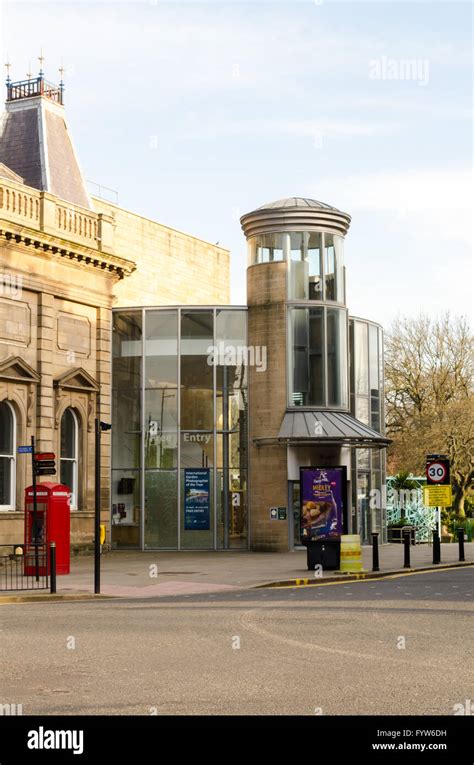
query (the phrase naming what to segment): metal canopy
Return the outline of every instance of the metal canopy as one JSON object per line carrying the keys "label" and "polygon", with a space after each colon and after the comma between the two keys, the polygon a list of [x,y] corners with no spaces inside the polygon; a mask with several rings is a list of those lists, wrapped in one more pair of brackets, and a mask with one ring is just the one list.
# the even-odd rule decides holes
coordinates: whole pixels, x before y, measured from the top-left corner
{"label": "metal canopy", "polygon": [[292,445],[322,445],[326,444],[381,448],[389,445],[392,441],[359,421],[351,414],[344,412],[321,410],[314,410],[294,411],[285,412],[277,438],[275,439],[256,439],[257,445],[271,442]]}

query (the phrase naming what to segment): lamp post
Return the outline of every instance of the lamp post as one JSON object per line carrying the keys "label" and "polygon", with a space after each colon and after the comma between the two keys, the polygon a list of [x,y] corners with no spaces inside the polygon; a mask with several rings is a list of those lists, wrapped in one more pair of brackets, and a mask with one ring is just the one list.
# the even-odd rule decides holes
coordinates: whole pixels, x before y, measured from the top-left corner
{"label": "lamp post", "polygon": [[94,590],[95,594],[100,594],[100,467],[100,457],[101,435],[102,431],[107,431],[111,429],[112,425],[108,423],[102,422],[98,417],[95,420],[95,549],[94,580]]}

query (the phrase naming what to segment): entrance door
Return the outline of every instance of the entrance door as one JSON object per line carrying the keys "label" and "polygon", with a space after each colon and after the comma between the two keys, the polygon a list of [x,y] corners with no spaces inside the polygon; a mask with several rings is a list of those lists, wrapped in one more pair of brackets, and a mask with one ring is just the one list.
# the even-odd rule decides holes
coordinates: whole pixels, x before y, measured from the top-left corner
{"label": "entrance door", "polygon": [[300,481],[288,481],[288,504],[290,515],[290,521],[289,525],[290,533],[290,547],[301,547],[300,530]]}

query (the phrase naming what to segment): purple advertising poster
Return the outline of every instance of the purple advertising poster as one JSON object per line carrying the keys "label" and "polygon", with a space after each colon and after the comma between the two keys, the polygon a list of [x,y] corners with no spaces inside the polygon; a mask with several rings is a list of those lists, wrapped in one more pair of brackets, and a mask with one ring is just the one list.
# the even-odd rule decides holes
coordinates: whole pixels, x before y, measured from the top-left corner
{"label": "purple advertising poster", "polygon": [[309,468],[300,468],[301,504],[301,538],[303,542],[312,540],[338,538],[343,532],[343,516],[346,485],[345,477],[347,472],[344,467],[324,468]]}

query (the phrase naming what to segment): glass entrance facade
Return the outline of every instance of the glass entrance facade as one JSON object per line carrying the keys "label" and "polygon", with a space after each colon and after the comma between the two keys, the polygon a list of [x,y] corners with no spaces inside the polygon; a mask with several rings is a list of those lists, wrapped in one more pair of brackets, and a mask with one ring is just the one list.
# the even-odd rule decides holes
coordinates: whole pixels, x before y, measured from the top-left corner
{"label": "glass entrance facade", "polygon": [[[383,393],[384,385],[383,360],[383,330],[378,324],[365,320],[351,317],[349,321],[351,399],[351,411],[359,421],[383,434],[385,430],[385,423]],[[386,511],[384,490],[386,449],[352,449],[352,504],[355,511],[353,518],[354,524],[353,532],[361,534],[362,543],[371,544],[371,532],[379,532],[381,542],[386,542]]]}
{"label": "glass entrance facade", "polygon": [[113,319],[112,484],[112,544],[113,548],[158,549],[235,549],[248,547],[247,523],[247,312],[245,308],[168,307],[115,310]]}

